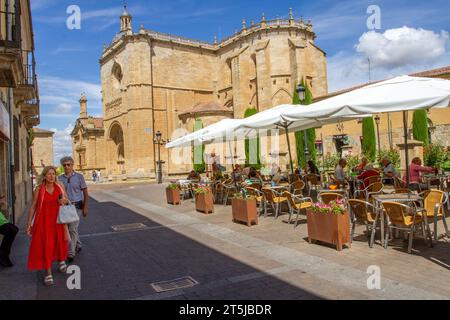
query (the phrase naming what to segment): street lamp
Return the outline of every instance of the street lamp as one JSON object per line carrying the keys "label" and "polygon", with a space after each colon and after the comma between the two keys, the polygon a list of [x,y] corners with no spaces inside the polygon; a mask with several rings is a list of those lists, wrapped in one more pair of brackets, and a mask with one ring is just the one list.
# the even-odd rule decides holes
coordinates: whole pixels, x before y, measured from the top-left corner
{"label": "street lamp", "polygon": [[154,143],[158,145],[158,159],[157,163],[158,167],[157,179],[157,183],[160,184],[162,183],[162,165],[164,162],[165,161],[161,161],[160,146],[166,143],[166,141],[162,139],[162,133],[158,130],[155,134],[156,140],[155,138]]}
{"label": "street lamp", "polygon": [[[300,104],[302,104],[302,102],[305,98],[305,94],[306,90],[304,86],[300,84],[299,84],[296,89],[297,92],[300,100]],[[307,141],[307,131],[305,130],[303,130],[304,136],[304,145],[305,161],[306,163],[309,159],[309,151]]]}
{"label": "street lamp", "polygon": [[377,114],[374,119],[377,127],[377,132],[378,148],[378,153],[379,155],[381,150],[380,143],[380,137],[379,130],[380,118],[378,114]]}

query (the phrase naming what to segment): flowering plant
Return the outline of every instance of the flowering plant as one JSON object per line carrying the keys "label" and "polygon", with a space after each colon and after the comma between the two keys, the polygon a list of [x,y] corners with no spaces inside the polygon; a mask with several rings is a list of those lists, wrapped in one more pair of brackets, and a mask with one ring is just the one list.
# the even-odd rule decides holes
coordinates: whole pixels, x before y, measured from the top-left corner
{"label": "flowering plant", "polygon": [[199,186],[198,188],[194,189],[194,193],[197,194],[207,194],[211,193],[211,189],[209,187],[203,186]]}
{"label": "flowering plant", "polygon": [[327,214],[331,212],[331,213],[336,215],[343,214],[344,214],[345,210],[344,203],[342,200],[338,199],[334,201],[332,201],[328,204],[324,204],[319,202],[313,204],[312,207],[312,211],[316,213],[320,213]]}
{"label": "flowering plant", "polygon": [[179,185],[176,183],[170,183],[167,187],[167,189],[174,190],[179,189]]}

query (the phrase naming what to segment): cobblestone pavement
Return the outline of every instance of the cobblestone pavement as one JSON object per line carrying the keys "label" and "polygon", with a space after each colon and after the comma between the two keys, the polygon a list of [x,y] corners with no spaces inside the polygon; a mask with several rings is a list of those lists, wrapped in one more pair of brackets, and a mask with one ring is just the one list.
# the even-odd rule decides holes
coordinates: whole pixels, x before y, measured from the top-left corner
{"label": "cobblestone pavement", "polygon": [[[65,283],[69,275],[55,273],[55,287],[44,287],[42,283],[43,273],[29,272],[25,269],[29,240],[22,231],[13,247],[12,259],[17,263],[12,269],[0,269],[0,299],[194,299],[448,299],[450,295],[450,245],[447,239],[441,239],[433,248],[427,247],[421,239],[415,240],[413,254],[406,254],[406,244],[401,240],[395,240],[386,251],[378,244],[369,249],[363,227],[356,230],[360,234],[350,247],[338,253],[332,246],[309,244],[306,240],[307,234],[305,220],[296,228],[287,223],[287,215],[283,215],[276,220],[272,217],[260,217],[258,225],[249,227],[231,222],[231,206],[216,205],[214,214],[206,215],[195,211],[193,201],[188,199],[179,206],[172,206],[165,203],[164,186],[152,184],[125,184],[121,185],[90,185],[91,196],[89,217],[81,221],[80,230],[83,248],[74,263],[81,268],[81,290],[69,290]],[[193,287],[156,293],[150,283],[176,279],[184,276],[191,276],[199,283]],[[379,266],[381,270],[381,290],[368,290],[367,285],[367,268],[373,265]],[[114,232],[112,226],[141,222],[145,225],[143,229]]]}

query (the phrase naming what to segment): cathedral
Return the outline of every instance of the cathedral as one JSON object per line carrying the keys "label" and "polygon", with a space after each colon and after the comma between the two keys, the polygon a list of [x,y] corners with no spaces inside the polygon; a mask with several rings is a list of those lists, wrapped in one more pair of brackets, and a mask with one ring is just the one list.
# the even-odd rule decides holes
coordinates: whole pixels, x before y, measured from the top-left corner
{"label": "cathedral", "polygon": [[[160,131],[164,140],[172,139],[173,132],[180,128],[192,133],[195,122],[201,121],[203,127],[226,118],[242,118],[247,108],[252,107],[262,111],[284,103],[291,103],[294,89],[303,79],[311,89],[314,97],[328,94],[326,56],[325,52],[315,45],[312,22],[294,18],[291,10],[288,19],[267,20],[263,14],[260,23],[242,21],[242,27],[229,37],[209,43],[148,30],[141,25],[137,32],[133,30],[131,14],[125,9],[120,18],[120,30],[109,45],[105,45],[100,58],[103,118],[94,118],[87,115],[87,97],[82,96],[80,100],[80,116],[72,133],[73,153],[77,170],[89,174],[94,170],[102,170],[102,176],[111,179],[154,178],[157,170],[158,145],[154,143],[156,131]],[[181,164],[172,162],[171,151],[161,147],[161,158],[164,162],[163,171],[165,175],[183,174],[192,169],[192,164]],[[286,147],[281,140],[279,153],[285,155]]]}

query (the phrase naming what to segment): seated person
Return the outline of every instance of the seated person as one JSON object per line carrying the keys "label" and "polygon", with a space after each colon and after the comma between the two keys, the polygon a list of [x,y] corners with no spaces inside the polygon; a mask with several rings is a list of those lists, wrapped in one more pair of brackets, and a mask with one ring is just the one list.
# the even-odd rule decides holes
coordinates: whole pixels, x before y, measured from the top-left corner
{"label": "seated person", "polygon": [[282,169],[278,168],[278,172],[274,175],[273,174],[272,181],[273,182],[276,184],[280,183],[281,181],[285,179],[286,178],[282,175],[281,170]]}
{"label": "seated person", "polygon": [[277,174],[280,170],[279,166],[275,163],[272,164],[271,173],[270,171],[271,176],[273,176]]}
{"label": "seated person", "polygon": [[361,174],[364,172],[365,168],[367,165],[367,159],[366,157],[362,157],[360,162],[355,169],[356,169],[356,173]]}
{"label": "seated person", "polygon": [[[424,190],[428,188],[427,184],[422,183],[421,177],[421,173],[423,172],[430,173],[434,172],[434,169],[430,167],[422,166],[421,159],[418,157],[414,157],[416,158],[413,158],[409,167],[410,185],[409,187],[410,189],[419,191]],[[403,181],[406,185],[406,173],[403,178]]]}
{"label": "seated person", "polygon": [[374,176],[379,176],[379,175],[378,171],[375,170],[371,164],[369,164],[365,166],[364,171],[356,178],[363,181],[363,185],[361,187],[365,189],[366,188],[369,186],[369,180],[365,180],[368,178]]}
{"label": "seated person", "polygon": [[391,162],[390,160],[386,155],[382,160],[383,183],[384,184],[392,184],[394,183],[394,179],[398,174],[395,169],[395,167]]}
{"label": "seated person", "polygon": [[306,173],[309,174],[314,174],[318,176],[319,182],[320,180],[320,174],[319,170],[316,165],[315,165],[313,161],[309,160],[307,163],[306,169]]}
{"label": "seated person", "polygon": [[240,165],[238,164],[237,163],[234,167],[234,169],[231,175],[234,182],[235,181],[240,181],[242,176],[242,169]]}
{"label": "seated person", "polygon": [[256,170],[257,169],[251,168],[250,172],[247,179],[244,182],[244,184],[248,186],[249,185],[254,184],[252,183],[257,183],[261,185],[263,184],[263,182],[261,178],[258,174]]}
{"label": "seated person", "polygon": [[337,166],[336,166],[334,175],[335,179],[334,183],[338,184],[338,187],[342,186],[346,184],[346,178],[344,168],[346,167],[347,163],[346,159],[342,158],[339,161]]}
{"label": "seated person", "polygon": [[[0,246],[0,265],[4,267],[12,267],[13,265],[9,257],[12,245],[18,232],[18,228],[14,224],[10,223],[8,219],[4,216],[2,212],[0,212],[0,235],[3,235],[3,239]],[[0,210],[5,204],[5,197],[0,195]]]}
{"label": "seated person", "polygon": [[198,181],[200,180],[200,175],[194,170],[192,170],[187,177],[187,180],[191,180]]}

